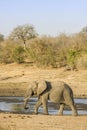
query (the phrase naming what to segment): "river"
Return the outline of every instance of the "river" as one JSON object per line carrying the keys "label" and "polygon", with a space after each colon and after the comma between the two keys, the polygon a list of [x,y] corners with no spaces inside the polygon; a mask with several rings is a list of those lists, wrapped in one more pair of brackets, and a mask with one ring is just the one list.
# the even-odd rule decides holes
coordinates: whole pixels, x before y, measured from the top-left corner
{"label": "river", "polygon": [[[37,101],[37,98],[30,98],[29,107],[31,109],[25,110],[23,107],[23,97],[0,97],[0,111],[3,112],[1,111],[6,112],[18,113],[27,114],[33,114],[34,110],[34,107]],[[74,99],[75,103],[76,103],[76,107],[79,115],[87,115],[87,99]],[[58,112],[59,105],[51,102],[49,100],[48,103],[48,110],[49,114],[54,115],[56,115]],[[71,115],[72,112],[69,106],[65,106],[64,113],[64,115]],[[42,105],[39,109],[39,113],[42,114],[43,114],[43,107]]]}

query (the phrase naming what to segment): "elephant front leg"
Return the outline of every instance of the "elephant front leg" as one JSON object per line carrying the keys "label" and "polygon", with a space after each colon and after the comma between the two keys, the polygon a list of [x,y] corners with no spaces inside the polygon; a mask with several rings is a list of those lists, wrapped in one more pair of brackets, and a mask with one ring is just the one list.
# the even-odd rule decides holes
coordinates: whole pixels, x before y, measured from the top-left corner
{"label": "elephant front leg", "polygon": [[48,115],[48,111],[47,102],[47,100],[48,102],[47,97],[43,97],[42,100],[42,101],[44,112],[45,115]]}
{"label": "elephant front leg", "polygon": [[34,113],[37,114],[38,114],[38,109],[42,103],[42,100],[39,96],[38,101],[35,106]]}
{"label": "elephant front leg", "polygon": [[60,108],[58,114],[59,115],[63,115],[64,104],[60,104]]}
{"label": "elephant front leg", "polygon": [[47,103],[43,103],[44,114],[47,115],[48,115],[48,110]]}

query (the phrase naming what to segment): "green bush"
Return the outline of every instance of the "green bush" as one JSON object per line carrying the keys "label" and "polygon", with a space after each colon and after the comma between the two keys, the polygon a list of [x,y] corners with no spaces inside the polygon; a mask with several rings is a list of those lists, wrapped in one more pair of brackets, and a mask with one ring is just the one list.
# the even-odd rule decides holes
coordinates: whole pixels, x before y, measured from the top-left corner
{"label": "green bush", "polygon": [[77,57],[78,59],[80,55],[80,51],[73,49],[70,50],[68,50],[67,57],[67,65],[71,67],[72,68],[76,68]]}
{"label": "green bush", "polygon": [[24,61],[29,62],[33,62],[31,63],[38,65],[36,66],[45,67],[60,67],[67,66],[67,65],[71,67],[71,68],[75,68],[76,67],[77,69],[81,67],[79,66],[84,66],[86,69],[87,63],[86,57],[85,59],[84,57],[84,52],[86,56],[87,52],[87,34],[85,37],[85,35],[81,33],[80,35],[78,32],[78,34],[71,36],[66,36],[66,34],[60,34],[59,36],[55,37],[47,37],[47,36],[35,38],[34,40],[33,38],[30,40],[25,42],[27,43],[26,50],[22,47],[21,41],[16,41],[14,42],[10,40],[4,40],[4,42],[2,42],[2,46],[0,43],[0,62],[3,63],[13,63],[11,62],[23,63]]}
{"label": "green bush", "polygon": [[14,48],[12,54],[12,58],[15,62],[19,63],[23,63],[25,58],[25,51],[23,47],[22,46],[18,46]]}
{"label": "green bush", "polygon": [[52,49],[54,48],[50,47],[52,46],[44,43],[46,42],[42,42],[41,40],[39,41],[38,41],[34,43],[31,44],[29,48],[29,53],[30,57],[34,62],[35,64],[36,62],[37,66],[42,66],[46,67],[49,66],[56,67],[56,59],[55,50]]}
{"label": "green bush", "polygon": [[12,63],[13,62],[12,55],[12,51],[13,47],[10,45],[4,45],[6,46],[1,46],[0,49],[0,63]]}

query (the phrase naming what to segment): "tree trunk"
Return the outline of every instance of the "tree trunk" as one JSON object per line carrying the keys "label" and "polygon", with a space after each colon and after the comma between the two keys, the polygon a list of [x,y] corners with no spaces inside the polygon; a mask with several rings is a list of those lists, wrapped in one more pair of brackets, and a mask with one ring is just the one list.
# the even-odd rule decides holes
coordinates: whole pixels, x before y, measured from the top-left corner
{"label": "tree trunk", "polygon": [[24,50],[26,50],[26,43],[24,39]]}

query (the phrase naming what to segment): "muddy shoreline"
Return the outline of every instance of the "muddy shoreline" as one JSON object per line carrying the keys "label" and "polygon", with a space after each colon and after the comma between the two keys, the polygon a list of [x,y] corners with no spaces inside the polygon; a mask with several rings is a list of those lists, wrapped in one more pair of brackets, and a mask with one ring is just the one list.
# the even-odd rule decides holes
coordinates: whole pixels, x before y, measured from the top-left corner
{"label": "muddy shoreline", "polygon": [[0,96],[24,96],[25,94],[25,92],[29,84],[29,82],[34,81],[36,81],[42,79],[49,81],[60,80],[66,82],[72,88],[74,95],[75,98],[87,98],[87,70],[71,71],[64,71],[65,68],[55,69],[45,69],[37,68],[33,66],[29,66],[14,64],[9,64],[5,65],[0,65]]}

